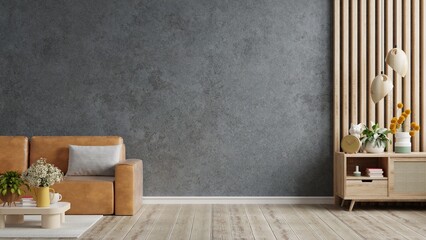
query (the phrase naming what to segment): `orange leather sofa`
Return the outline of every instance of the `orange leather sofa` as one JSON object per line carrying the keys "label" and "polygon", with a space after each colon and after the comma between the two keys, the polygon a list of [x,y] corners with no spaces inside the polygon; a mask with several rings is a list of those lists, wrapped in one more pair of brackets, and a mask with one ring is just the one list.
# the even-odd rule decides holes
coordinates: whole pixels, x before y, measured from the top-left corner
{"label": "orange leather sofa", "polygon": [[0,171],[15,170],[22,171],[42,157],[47,158],[47,162],[54,164],[66,174],[68,167],[69,145],[96,146],[101,146],[122,144],[121,155],[121,161],[115,167],[115,172],[114,176],[66,176],[63,181],[52,186],[56,191],[62,194],[62,201],[66,201],[71,203],[71,208],[66,214],[98,214],[133,215],[139,210],[142,205],[143,167],[142,161],[138,159],[125,159],[125,149],[122,138],[118,136],[35,136],[30,139],[29,147],[30,151],[28,156],[28,139],[24,137],[0,137],[0,147],[2,148],[7,144],[12,147],[3,148],[15,152],[16,150],[16,158],[3,157],[0,149]]}

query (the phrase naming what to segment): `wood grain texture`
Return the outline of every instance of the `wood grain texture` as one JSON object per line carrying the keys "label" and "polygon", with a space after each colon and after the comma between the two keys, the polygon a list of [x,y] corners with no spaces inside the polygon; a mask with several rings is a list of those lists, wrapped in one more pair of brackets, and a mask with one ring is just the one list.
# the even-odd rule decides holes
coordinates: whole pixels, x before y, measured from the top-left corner
{"label": "wood grain texture", "polygon": [[[411,65],[411,0],[403,1],[403,36],[402,34],[403,40],[403,49],[407,55],[408,63],[408,70],[406,75],[403,80],[403,99],[404,109],[411,109],[411,76],[412,72],[410,67]],[[403,130],[408,131],[411,120],[411,116],[408,116],[405,121],[405,124],[403,124]]]}
{"label": "wood grain texture", "polygon": [[370,87],[372,82],[376,75],[376,67],[375,60],[376,56],[375,54],[376,50],[375,35],[376,28],[375,21],[375,0],[368,1],[367,9],[368,13],[367,12],[368,41],[367,52],[368,62],[367,69],[368,89],[367,93],[368,99],[367,101],[368,105],[368,120],[365,124],[371,127],[370,122],[376,123],[376,116],[375,105],[370,96]]}
{"label": "wood grain texture", "polygon": [[350,123],[358,124],[358,62],[358,1],[352,0],[350,2]]}
{"label": "wood grain texture", "polygon": [[[83,235],[80,239],[143,239],[147,240],[170,239],[197,239],[201,240],[208,239],[213,235],[213,239],[288,239],[292,240],[307,239],[426,239],[426,214],[423,208],[412,209],[404,208],[364,207],[359,205],[352,213],[334,205],[207,205],[144,205],[142,210],[134,216],[105,216]],[[237,225],[232,226],[231,215]],[[237,234],[231,235],[233,230]]]}
{"label": "wood grain texture", "polygon": [[196,205],[195,212],[193,228],[192,229],[191,240],[205,239],[207,240],[211,239],[212,225],[212,205]]}
{"label": "wood grain texture", "polygon": [[132,227],[128,233],[126,234],[124,239],[128,240],[129,239],[147,239],[158,219],[162,213],[164,209],[165,205],[148,205],[146,210],[143,212],[136,223],[132,225]]}
{"label": "wood grain texture", "polygon": [[[382,48],[384,47],[383,44],[382,27],[382,0],[376,0],[376,12],[375,16],[376,26],[375,25],[376,31],[376,41],[375,39],[376,47],[376,55],[375,59],[376,71],[375,75],[379,75],[382,71],[384,72],[383,66],[384,58],[382,51],[383,52]],[[385,100],[382,100],[375,104],[376,106],[376,122],[380,124],[378,125],[384,127],[385,125],[385,113],[384,104]]]}
{"label": "wood grain texture", "polygon": [[294,232],[300,239],[321,239],[321,237],[311,228],[309,226],[302,218],[291,206],[292,205],[273,205],[272,208],[276,211],[281,211],[282,215],[286,222]]}
{"label": "wood grain texture", "polygon": [[231,227],[232,235],[233,239],[254,239],[254,236],[251,228],[249,222],[245,209],[243,205],[231,205],[229,206],[231,218]]}
{"label": "wood grain texture", "polygon": [[[420,41],[419,43],[420,37],[419,33],[420,31],[420,4],[419,0],[412,0],[411,17],[412,28],[411,32],[412,36],[411,40],[411,68],[412,76],[411,83],[411,108],[412,112],[411,116],[411,120],[419,124],[420,116]],[[412,151],[418,152],[420,148],[419,134],[414,135],[412,138]]]}
{"label": "wood grain texture", "polygon": [[426,108],[425,110],[426,102],[426,72],[425,74],[426,68],[426,36],[425,38],[426,32],[426,5],[425,1],[421,1],[420,4],[420,67],[420,96],[420,122],[421,128],[419,137],[421,144],[420,151],[426,151]]}
{"label": "wood grain texture", "polygon": [[182,240],[186,240],[190,239],[193,225],[194,221],[195,212],[195,208],[194,205],[183,205],[181,209],[178,217],[172,231],[170,235],[170,239]]}
{"label": "wood grain texture", "polygon": [[334,106],[334,119],[333,123],[334,129],[334,151],[340,151],[340,141],[341,137],[340,124],[341,124],[340,117],[340,81],[341,83],[340,74],[340,0],[334,0],[334,35],[333,40],[334,44],[333,51],[334,49],[333,60],[333,66],[334,72],[333,70],[334,94],[333,104]]}
{"label": "wood grain texture", "polygon": [[[385,1],[385,42],[385,47],[384,45],[385,54],[393,48],[393,31],[394,33],[393,24],[394,17],[393,12],[393,1]],[[390,122],[393,116],[393,90],[385,97],[385,106],[386,114],[384,127],[390,128]],[[392,69],[389,65],[385,64],[385,74],[387,74],[389,78],[389,81],[392,81],[395,85],[394,81],[395,77],[394,73]],[[389,152],[393,152],[393,144],[389,144],[386,150]],[[388,136],[391,140],[393,138],[393,134],[388,134]]]}
{"label": "wood grain texture", "polygon": [[221,204],[219,205],[213,205],[213,212],[212,233],[212,238],[216,240],[228,240],[232,239],[231,224],[230,214],[228,205]]}
{"label": "wood grain texture", "polygon": [[177,220],[182,207],[181,205],[166,205],[156,220],[154,225],[151,231],[148,236],[148,239],[169,239],[174,227]]}
{"label": "wood grain texture", "polygon": [[258,205],[245,205],[245,210],[250,224],[252,229],[254,238],[257,239],[274,240],[276,239],[265,217],[260,209]]}
{"label": "wood grain texture", "polygon": [[350,105],[349,104],[349,91],[350,87],[349,68],[349,0],[342,0],[342,21],[341,25],[342,29],[342,47],[341,72],[342,80],[341,84],[342,88],[341,92],[342,92],[341,106],[342,110],[341,122],[341,128],[342,136],[347,135],[349,130],[349,123],[350,119],[349,112]]}
{"label": "wood grain texture", "polygon": [[275,210],[274,206],[270,205],[261,205],[260,208],[265,217],[265,218],[268,222],[273,232],[277,239],[283,239],[294,240],[299,239],[292,229],[287,223],[284,217],[284,214],[280,211]]}
{"label": "wood grain texture", "polygon": [[359,68],[359,91],[358,93],[359,97],[358,102],[359,100],[359,110],[358,114],[360,123],[367,123],[367,104],[369,96],[367,92],[368,88],[367,83],[368,85],[367,68],[367,0],[359,0],[359,14],[360,18],[359,25]]}

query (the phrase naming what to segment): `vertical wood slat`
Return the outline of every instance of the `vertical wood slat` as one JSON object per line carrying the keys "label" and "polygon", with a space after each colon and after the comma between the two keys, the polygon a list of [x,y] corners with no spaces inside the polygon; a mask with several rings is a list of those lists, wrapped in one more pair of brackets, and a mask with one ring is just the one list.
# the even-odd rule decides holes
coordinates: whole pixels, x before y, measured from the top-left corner
{"label": "vertical wood slat", "polygon": [[365,124],[370,127],[370,122],[376,122],[375,111],[375,105],[370,96],[370,87],[373,80],[376,74],[375,73],[376,69],[375,68],[375,0],[368,0],[368,10],[367,8],[368,13],[367,17],[368,23],[368,49],[367,53],[368,57],[367,77],[368,81],[368,89],[367,93],[368,103],[368,123]]}
{"label": "vertical wood slat", "polygon": [[[404,109],[411,109],[411,68],[410,70],[411,62],[411,4],[410,0],[404,0],[403,3],[403,49],[406,53],[409,64],[408,65],[408,69],[407,73],[405,77],[402,81],[403,81],[403,99]],[[403,131],[407,131],[409,127],[409,123],[411,122],[411,118],[409,115],[404,122]]]}
{"label": "vertical wood slat", "polygon": [[[386,54],[393,47],[393,22],[394,18],[393,11],[393,0],[389,1],[385,1],[385,24],[385,43],[384,50]],[[385,127],[389,128],[390,122],[393,116],[393,93],[392,91],[385,97],[386,118]],[[389,77],[389,81],[393,81],[394,77],[392,68],[385,64],[385,73]],[[393,149],[393,144],[388,144],[387,151],[392,153]],[[392,137],[394,135],[389,134],[389,137]]]}
{"label": "vertical wood slat", "polygon": [[349,128],[349,0],[343,0],[342,3],[342,58],[341,62],[342,66],[342,94],[343,92],[342,101],[342,127],[341,125],[342,136],[347,135]]}
{"label": "vertical wood slat", "polygon": [[334,125],[334,151],[340,151],[340,141],[341,137],[340,124],[340,82],[341,82],[340,75],[340,0],[335,0],[334,3],[334,67]]}
{"label": "vertical wood slat", "polygon": [[421,140],[421,146],[420,151],[426,151],[426,108],[426,82],[425,84],[426,78],[426,72],[425,74],[426,68],[426,36],[425,38],[426,30],[426,5],[425,1],[421,1],[420,6],[420,19],[421,17],[420,26],[420,63],[421,67],[420,76],[420,89],[421,96],[420,96],[421,116],[421,120],[420,124],[421,128],[419,135]]}
{"label": "vertical wood slat", "polygon": [[[382,37],[383,39],[382,32],[382,11],[381,13],[382,7],[382,3],[381,5],[382,0],[376,0],[376,13],[375,17],[376,21],[376,41],[375,39],[376,47],[376,57],[375,61],[376,67],[375,76],[380,74],[385,69],[382,69],[382,57],[383,59],[382,50]],[[376,122],[379,123],[379,126],[384,127],[384,101],[382,100],[377,103],[376,104]]]}
{"label": "vertical wood slat", "polygon": [[[394,15],[395,19],[394,21],[396,25],[394,39],[396,47],[402,49],[402,0],[395,0],[394,3]],[[402,80],[403,80],[401,76],[395,72],[394,73],[394,77],[395,75],[394,82],[394,116],[396,117],[398,113],[397,104],[397,103],[402,102]]]}
{"label": "vertical wood slat", "polygon": [[359,122],[362,123],[367,124],[367,101],[368,103],[367,84],[367,41],[367,0],[359,0],[359,15],[360,19],[359,24],[359,57],[360,55],[359,62],[359,114]]}
{"label": "vertical wood slat", "polygon": [[[420,53],[419,38],[419,24],[420,20],[419,11],[419,0],[412,0],[412,6],[411,11],[412,21],[411,19],[412,25],[412,40],[411,53],[412,57],[411,66],[412,73],[411,78],[412,76],[411,83],[411,107],[412,109],[411,120],[419,123],[420,118],[419,117],[420,112],[419,103],[420,92],[419,89],[420,85],[419,80],[420,76],[419,69],[420,60],[419,57]],[[419,139],[419,135],[417,134],[412,138],[412,151],[418,152],[420,148]]]}
{"label": "vertical wood slat", "polygon": [[350,51],[351,64],[350,71],[351,84],[350,91],[350,122],[358,125],[358,60],[357,62],[358,54],[357,56],[358,48],[358,17],[357,0],[350,0],[351,5],[350,7],[351,15],[350,13],[351,18],[350,21],[351,25],[350,30],[350,44],[351,42]]}

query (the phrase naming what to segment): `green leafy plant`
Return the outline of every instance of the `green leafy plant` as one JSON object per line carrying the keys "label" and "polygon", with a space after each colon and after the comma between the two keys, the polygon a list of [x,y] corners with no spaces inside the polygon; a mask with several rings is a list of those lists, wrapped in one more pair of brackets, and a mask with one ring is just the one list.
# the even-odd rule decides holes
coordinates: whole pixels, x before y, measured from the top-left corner
{"label": "green leafy plant", "polygon": [[367,128],[364,124],[364,130],[362,131],[362,135],[360,139],[364,147],[365,147],[366,144],[370,142],[373,146],[378,147],[387,147],[387,144],[392,142],[387,135],[392,132],[386,128],[380,128],[377,122],[376,124],[371,123],[373,124],[371,128],[372,129]]}
{"label": "green leafy plant", "polygon": [[19,188],[23,185],[28,187],[28,185],[24,183],[24,182],[19,173],[15,171],[8,171],[0,175],[0,192],[2,196],[6,196],[8,194],[6,193],[16,194],[19,196],[23,194],[22,190]]}

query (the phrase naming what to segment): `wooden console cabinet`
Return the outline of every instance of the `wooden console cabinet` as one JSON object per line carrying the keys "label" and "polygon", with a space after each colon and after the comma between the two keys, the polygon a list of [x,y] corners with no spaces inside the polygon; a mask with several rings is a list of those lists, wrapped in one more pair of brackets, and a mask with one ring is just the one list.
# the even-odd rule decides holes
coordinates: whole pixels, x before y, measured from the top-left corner
{"label": "wooden console cabinet", "polygon": [[[355,202],[360,201],[368,202],[379,201],[387,202],[400,201],[410,202],[413,201],[426,201],[426,152],[402,154],[390,153],[371,154],[367,153],[347,154],[340,152],[336,152],[334,158],[334,195],[336,204],[340,202],[343,207],[344,200],[352,200],[348,211],[352,211]],[[383,177],[368,177],[366,174],[366,168],[382,168],[384,172]],[[358,165],[362,175],[359,178],[352,175]]]}

